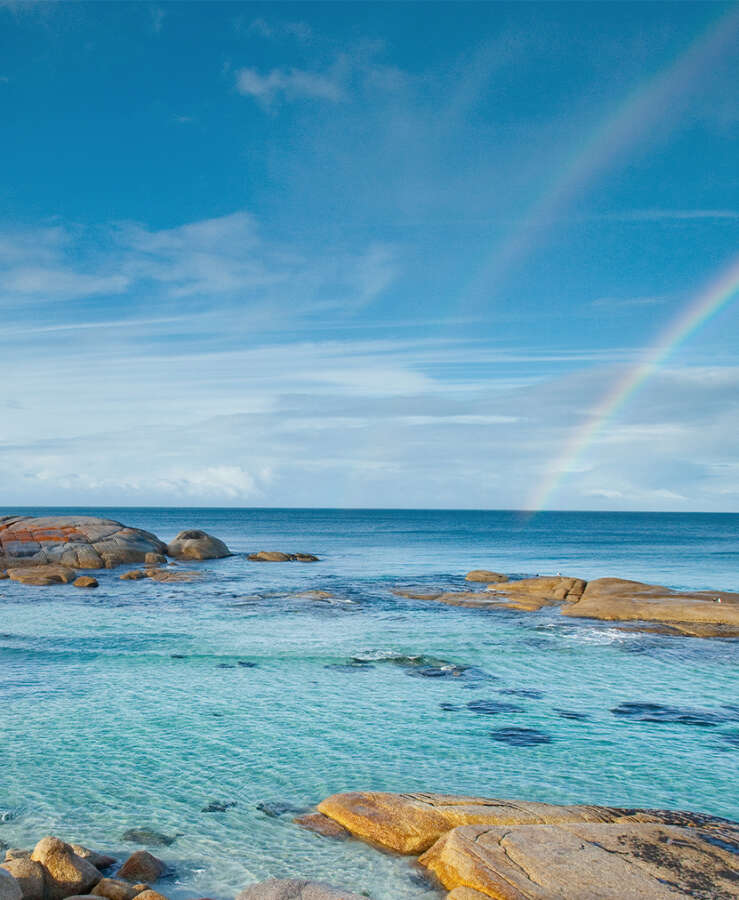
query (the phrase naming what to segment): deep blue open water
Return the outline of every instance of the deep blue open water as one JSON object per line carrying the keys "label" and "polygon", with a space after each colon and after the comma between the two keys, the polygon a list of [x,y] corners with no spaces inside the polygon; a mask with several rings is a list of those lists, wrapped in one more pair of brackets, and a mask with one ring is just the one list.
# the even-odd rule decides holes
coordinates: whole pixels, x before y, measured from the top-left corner
{"label": "deep blue open water", "polygon": [[[184,528],[203,528],[226,541],[235,556],[198,565],[208,576],[196,584],[119,581],[120,571],[98,573],[100,589],[87,593],[68,586],[37,588],[0,581],[0,842],[26,847],[48,832],[122,855],[139,846],[121,839],[128,828],[149,828],[174,838],[170,846],[152,849],[173,867],[163,892],[174,898],[205,896],[226,900],[248,883],[275,875],[323,878],[381,900],[428,900],[442,896],[404,859],[379,852],[354,841],[339,844],[298,829],[283,808],[308,809],[332,792],[351,789],[422,790],[553,801],[690,808],[739,819],[739,642],[627,633],[613,626],[564,618],[551,609],[535,613],[472,610],[401,598],[390,593],[396,585],[465,588],[464,572],[483,567],[520,575],[560,572],[589,578],[612,575],[678,587],[739,590],[739,515],[587,513],[543,513],[529,520],[510,512],[147,509],[83,510],[153,531],[166,541]],[[247,561],[245,553],[262,549],[313,552],[320,563],[260,564]],[[456,675],[429,677],[401,657],[423,657],[432,668],[442,661],[468,668]],[[213,802],[231,805],[222,812],[204,811]],[[302,593],[313,589],[332,593],[330,599]]]}

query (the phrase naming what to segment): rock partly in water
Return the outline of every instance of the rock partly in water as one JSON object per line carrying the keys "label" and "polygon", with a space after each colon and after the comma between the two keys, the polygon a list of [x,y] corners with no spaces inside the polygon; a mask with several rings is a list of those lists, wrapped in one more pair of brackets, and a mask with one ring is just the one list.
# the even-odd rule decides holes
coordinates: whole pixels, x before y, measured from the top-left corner
{"label": "rock partly in water", "polygon": [[133,883],[140,882],[156,882],[168,869],[164,862],[145,850],[139,850],[130,855],[118,871],[117,877]]}
{"label": "rock partly in water", "polygon": [[46,871],[46,893],[48,900],[62,900],[72,895],[88,894],[101,878],[101,874],[96,867],[76,854],[70,845],[55,837],[49,836],[39,841],[32,852],[31,859],[41,864]]}
{"label": "rock partly in water", "polygon": [[73,582],[78,575],[74,570],[65,566],[54,564],[40,564],[33,566],[24,566],[14,567],[9,570],[9,576],[11,580],[28,585],[43,586],[58,584],[67,584]]}
{"label": "rock partly in water", "polygon": [[30,858],[32,851],[19,848],[7,848],[5,854],[5,861],[9,861],[14,859],[25,858]]}
{"label": "rock partly in water", "polygon": [[716,591],[696,591],[692,592],[674,591],[663,587],[615,578],[600,578],[588,583],[581,597],[561,610],[563,615],[612,621],[641,621],[665,623],[680,632],[697,636],[713,636],[726,637],[739,636],[739,594]]}
{"label": "rock partly in water", "polygon": [[138,529],[128,527],[117,521],[89,516],[53,516],[49,517],[5,516],[0,518],[0,568],[25,567],[53,563],[76,569],[91,569],[110,568],[127,563],[145,562],[148,553],[164,554],[167,546],[151,533]]}
{"label": "rock partly in water", "polygon": [[14,877],[8,872],[0,867],[0,900],[22,900],[23,895],[20,886]]}
{"label": "rock partly in water", "polygon": [[160,893],[151,889],[146,889],[135,896],[140,900],[168,900],[168,898]]}
{"label": "rock partly in water", "polygon": [[167,548],[168,555],[177,559],[186,560],[202,560],[222,558],[232,555],[224,542],[201,530],[189,530],[180,532]]}
{"label": "rock partly in water", "polygon": [[79,576],[74,580],[73,585],[78,588],[97,588],[99,585],[98,581],[92,576]]}
{"label": "rock partly in water", "polygon": [[308,813],[294,818],[293,822],[303,828],[317,833],[323,836],[336,840],[347,840],[350,836],[350,832],[336,821],[321,813]]}
{"label": "rock partly in water", "polygon": [[706,828],[723,827],[727,821],[708,816],[684,812],[581,805],[564,806],[531,801],[511,801],[499,799],[423,793],[350,792],[333,795],[319,805],[318,810],[338,822],[359,838],[400,853],[417,854],[427,849],[449,830],[461,825],[482,824],[493,826],[631,822],[657,823]]}
{"label": "rock partly in water", "polygon": [[690,828],[630,822],[616,824],[594,823],[570,823],[508,827],[478,825],[459,827],[448,832],[421,857],[418,862],[432,870],[446,888],[466,887],[480,892],[483,896],[508,900],[529,900],[533,898],[566,898],[570,900],[618,900],[647,897],[651,900],[668,900],[688,896],[727,900],[736,896],[738,871],[734,854]]}
{"label": "rock partly in water", "polygon": [[152,568],[145,570],[146,576],[150,579],[160,583],[187,583],[201,580],[204,576],[203,572],[195,570],[186,570],[180,569],[174,570],[168,569]]}
{"label": "rock partly in water", "polygon": [[465,575],[465,580],[472,582],[489,583],[499,583],[508,581],[508,576],[496,572],[485,570],[472,570]]}
{"label": "rock partly in water", "polygon": [[44,900],[46,892],[45,883],[45,870],[41,864],[26,857],[12,859],[0,864],[0,868],[10,873],[16,880],[20,886],[23,900]]}
{"label": "rock partly in water", "polygon": [[286,553],[278,551],[260,551],[248,555],[248,559],[252,561],[267,562],[286,562],[290,561],[309,562],[319,561],[319,558],[311,554],[303,553]]}
{"label": "rock partly in water", "polygon": [[272,879],[246,888],[236,896],[236,900],[367,900],[359,895],[333,887],[327,884],[299,879]]}

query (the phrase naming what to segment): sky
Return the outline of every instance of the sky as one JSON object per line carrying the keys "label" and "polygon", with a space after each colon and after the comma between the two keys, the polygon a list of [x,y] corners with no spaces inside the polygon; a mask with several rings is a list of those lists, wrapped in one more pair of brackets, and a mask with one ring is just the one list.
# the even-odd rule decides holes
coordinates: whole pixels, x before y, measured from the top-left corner
{"label": "sky", "polygon": [[302,3],[172,2],[22,3],[0,2],[0,506],[274,506],[739,511],[739,306],[735,273],[739,246],[739,5],[723,3]]}

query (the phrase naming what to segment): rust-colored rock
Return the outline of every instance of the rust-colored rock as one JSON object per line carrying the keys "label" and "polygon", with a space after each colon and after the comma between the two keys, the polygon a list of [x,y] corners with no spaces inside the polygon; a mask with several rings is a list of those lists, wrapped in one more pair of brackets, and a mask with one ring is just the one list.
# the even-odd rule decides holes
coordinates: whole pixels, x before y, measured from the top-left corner
{"label": "rust-colored rock", "polygon": [[160,893],[151,889],[146,889],[135,896],[141,900],[168,900],[168,898]]}
{"label": "rust-colored rock", "polygon": [[49,900],[62,900],[73,895],[81,895],[88,894],[101,878],[101,874],[91,863],[75,854],[71,846],[53,836],[48,836],[39,841],[32,852],[31,859],[44,867],[46,874],[46,894]]}
{"label": "rust-colored rock", "polygon": [[321,813],[309,813],[295,817],[292,821],[301,827],[319,834],[326,837],[336,840],[347,840],[350,836],[350,832],[336,821]]}
{"label": "rust-colored rock", "polygon": [[495,900],[624,900],[630,899],[671,900],[688,896],[727,900],[735,897],[739,873],[735,856],[715,840],[709,842],[698,829],[649,823],[581,823],[550,825],[528,825],[509,827],[479,825],[458,827],[448,832],[421,857],[419,862],[431,870],[447,888],[466,887]]}
{"label": "rust-colored rock", "polygon": [[465,579],[470,582],[489,583],[499,583],[508,581],[508,576],[503,574],[487,570],[472,570],[466,574]]}
{"label": "rust-colored rock", "polygon": [[0,568],[10,568],[57,564],[75,569],[89,569],[110,568],[127,563],[144,562],[148,553],[163,555],[166,551],[166,545],[149,532],[128,527],[117,521],[89,516],[51,516],[47,517],[5,516],[0,518]]}
{"label": "rust-colored rock", "polygon": [[133,883],[140,882],[155,882],[166,872],[167,868],[164,862],[145,850],[137,850],[124,863],[117,873],[117,877]]}
{"label": "rust-colored rock", "polygon": [[45,564],[28,567],[14,567],[8,570],[10,579],[23,584],[38,586],[46,586],[58,584],[65,584],[73,582],[77,574],[72,568],[55,564]]}

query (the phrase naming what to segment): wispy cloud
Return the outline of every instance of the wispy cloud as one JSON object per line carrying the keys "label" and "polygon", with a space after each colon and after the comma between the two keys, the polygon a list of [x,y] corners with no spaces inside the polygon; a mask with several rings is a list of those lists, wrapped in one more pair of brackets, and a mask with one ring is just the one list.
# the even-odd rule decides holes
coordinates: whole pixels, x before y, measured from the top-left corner
{"label": "wispy cloud", "polygon": [[318,73],[294,68],[284,69],[273,69],[265,74],[260,74],[255,68],[241,68],[236,73],[236,88],[241,95],[254,97],[269,106],[278,96],[290,100],[301,98],[310,98],[338,102],[345,96],[343,87],[334,75]]}
{"label": "wispy cloud", "polygon": [[268,39],[288,37],[304,42],[310,40],[313,34],[313,30],[307,23],[299,21],[288,21],[272,19],[268,20],[262,17],[257,17],[245,27],[241,20],[237,20],[237,29],[246,31]]}

